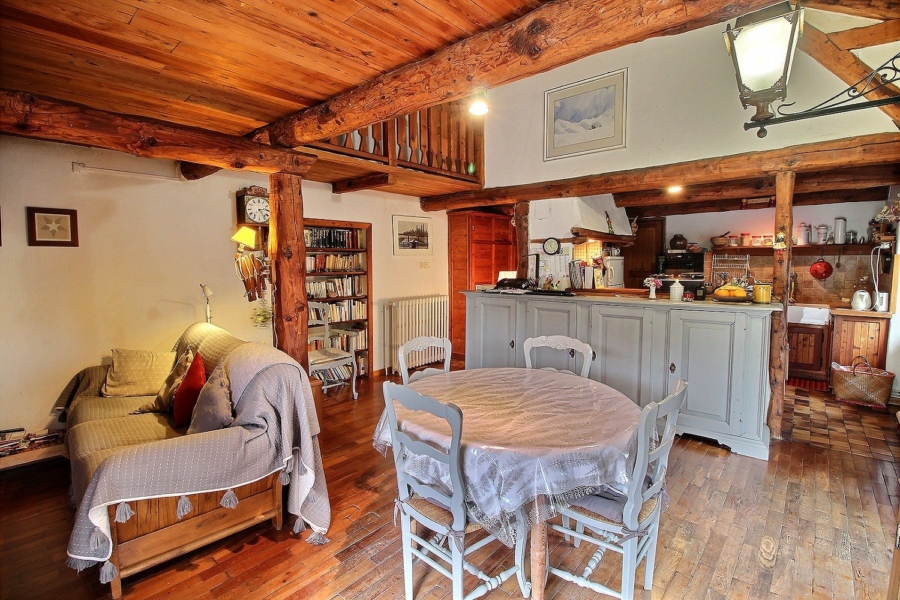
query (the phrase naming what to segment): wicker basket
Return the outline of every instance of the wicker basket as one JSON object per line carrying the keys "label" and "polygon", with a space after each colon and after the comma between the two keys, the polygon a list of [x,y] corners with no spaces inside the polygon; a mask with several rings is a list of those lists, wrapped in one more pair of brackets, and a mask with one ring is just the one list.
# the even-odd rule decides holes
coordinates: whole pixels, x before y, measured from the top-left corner
{"label": "wicker basket", "polygon": [[865,357],[857,356],[850,366],[843,366],[832,362],[832,380],[835,396],[839,401],[858,404],[875,405],[883,408],[887,405],[895,375],[883,370],[872,368]]}

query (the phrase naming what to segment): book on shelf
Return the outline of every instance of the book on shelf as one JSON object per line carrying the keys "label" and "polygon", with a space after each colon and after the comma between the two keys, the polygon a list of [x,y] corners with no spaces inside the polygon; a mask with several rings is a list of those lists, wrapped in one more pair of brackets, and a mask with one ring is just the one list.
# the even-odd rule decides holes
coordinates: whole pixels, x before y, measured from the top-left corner
{"label": "book on shelf", "polygon": [[325,228],[313,227],[308,227],[304,229],[305,246],[315,248],[356,249],[360,248],[360,237],[358,229]]}
{"label": "book on shelf", "polygon": [[352,375],[352,368],[346,364],[318,371],[316,371],[312,376],[323,381],[325,384],[336,383],[342,381],[346,381],[350,379]]}
{"label": "book on shelf", "polygon": [[336,322],[356,320],[363,320],[367,318],[367,304],[365,300],[346,300],[332,303],[324,307],[310,307],[310,319],[320,321],[327,320],[332,323]]}
{"label": "book on shelf", "polygon": [[306,256],[306,267],[307,273],[351,271],[366,271],[366,266],[365,255],[361,254],[345,255],[323,254],[315,254]]}
{"label": "book on shelf", "polygon": [[306,289],[308,298],[315,299],[350,296],[359,296],[366,295],[365,281],[364,276],[348,276],[340,278],[331,278],[323,281],[309,280],[306,283]]}

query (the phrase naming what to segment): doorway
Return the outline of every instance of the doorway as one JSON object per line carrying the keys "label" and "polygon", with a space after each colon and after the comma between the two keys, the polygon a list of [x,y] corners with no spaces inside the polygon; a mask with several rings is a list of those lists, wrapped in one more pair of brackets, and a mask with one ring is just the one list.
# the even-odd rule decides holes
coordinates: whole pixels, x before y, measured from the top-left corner
{"label": "doorway", "polygon": [[638,219],[634,245],[622,248],[622,254],[625,258],[625,288],[642,288],[644,279],[657,272],[657,256],[663,253],[665,234],[665,217],[646,217]]}

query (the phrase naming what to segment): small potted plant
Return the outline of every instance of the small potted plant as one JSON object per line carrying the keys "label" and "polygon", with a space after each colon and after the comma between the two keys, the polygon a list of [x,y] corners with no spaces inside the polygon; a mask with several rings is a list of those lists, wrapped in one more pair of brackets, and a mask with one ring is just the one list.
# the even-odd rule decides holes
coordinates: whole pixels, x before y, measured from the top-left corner
{"label": "small potted plant", "polygon": [[656,299],[656,290],[661,287],[662,287],[662,283],[660,279],[653,277],[648,277],[643,281],[643,286],[649,288],[649,299]]}

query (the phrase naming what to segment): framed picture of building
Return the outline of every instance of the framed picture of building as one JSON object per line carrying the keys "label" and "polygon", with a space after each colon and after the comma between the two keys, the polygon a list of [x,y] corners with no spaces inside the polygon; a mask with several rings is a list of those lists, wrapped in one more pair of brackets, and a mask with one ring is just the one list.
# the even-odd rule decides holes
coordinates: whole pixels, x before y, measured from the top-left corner
{"label": "framed picture of building", "polygon": [[627,68],[596,77],[545,91],[545,112],[544,157],[545,161],[599,151],[625,147],[625,137]]}
{"label": "framed picture of building", "polygon": [[431,235],[432,231],[432,219],[428,217],[420,217],[393,215],[393,253],[398,256],[407,255],[432,255],[433,251]]}

